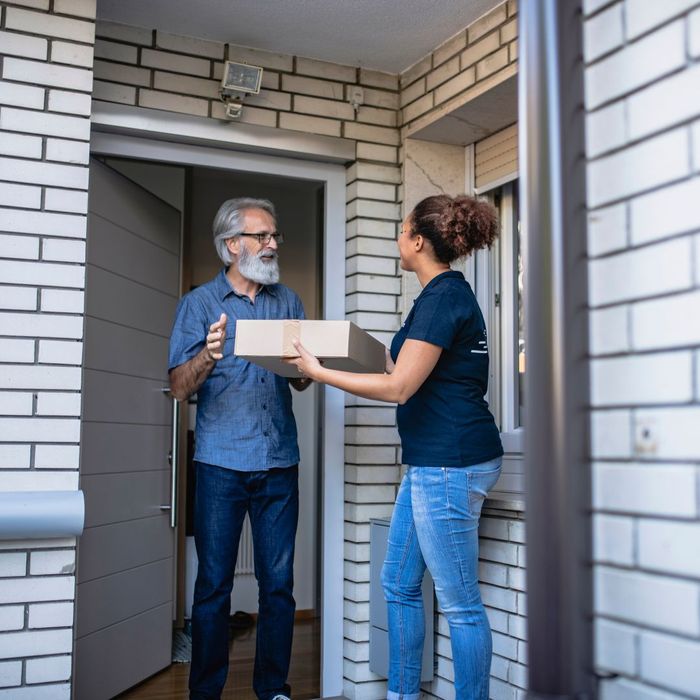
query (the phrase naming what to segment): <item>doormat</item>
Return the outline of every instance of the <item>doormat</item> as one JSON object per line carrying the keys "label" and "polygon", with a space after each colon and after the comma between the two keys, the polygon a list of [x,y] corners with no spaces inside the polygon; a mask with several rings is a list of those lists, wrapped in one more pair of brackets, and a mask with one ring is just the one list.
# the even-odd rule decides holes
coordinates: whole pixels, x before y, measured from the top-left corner
{"label": "doormat", "polygon": [[192,656],[192,648],[191,637],[182,630],[173,630],[172,649],[172,663],[190,663]]}

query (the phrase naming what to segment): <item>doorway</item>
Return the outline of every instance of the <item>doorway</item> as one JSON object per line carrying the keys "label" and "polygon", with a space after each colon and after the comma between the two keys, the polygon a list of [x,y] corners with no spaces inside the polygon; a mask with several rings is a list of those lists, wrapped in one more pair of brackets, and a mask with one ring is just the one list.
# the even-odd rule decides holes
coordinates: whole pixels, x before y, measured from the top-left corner
{"label": "doorway", "polygon": [[[344,196],[344,168],[334,165],[290,162],[285,159],[227,153],[227,167],[209,167],[213,150],[188,146],[179,152],[176,144],[150,143],[124,136],[94,135],[93,146],[108,166],[133,182],[165,198],[162,183],[184,181],[183,195],[183,220],[181,293],[213,277],[221,266],[211,244],[210,226],[215,210],[224,199],[243,194],[270,198],[278,208],[279,226],[288,241],[297,241],[281,251],[281,281],[300,293],[309,318],[343,318],[344,275],[337,274],[338,260],[344,266],[344,217],[329,213],[329,194],[337,201]],[[337,635],[342,614],[342,426],[342,397],[315,387],[313,391],[295,396],[295,412],[300,429],[300,447],[306,470],[300,480],[301,500],[314,505],[301,509],[295,569],[297,609],[307,616],[331,614],[334,625],[323,620],[321,650],[324,659],[322,693],[342,685],[342,627]],[[232,610],[255,611],[257,601],[253,573],[241,570],[234,587]],[[186,547],[178,550],[185,575],[176,581],[172,618],[187,614],[188,591],[187,580],[193,580],[193,566]],[[183,420],[191,425],[196,406],[190,404]],[[159,173],[150,184],[144,179],[149,166]],[[187,527],[186,507],[178,515],[181,531]],[[342,240],[329,256],[327,246],[333,238]],[[81,664],[80,647],[76,647],[76,672]],[[335,274],[328,275],[328,262],[336,262]],[[80,616],[81,598],[79,588],[77,604]],[[151,161],[148,165],[133,156]],[[184,506],[187,500],[175,499]],[[255,169],[246,168],[254,161]]]}

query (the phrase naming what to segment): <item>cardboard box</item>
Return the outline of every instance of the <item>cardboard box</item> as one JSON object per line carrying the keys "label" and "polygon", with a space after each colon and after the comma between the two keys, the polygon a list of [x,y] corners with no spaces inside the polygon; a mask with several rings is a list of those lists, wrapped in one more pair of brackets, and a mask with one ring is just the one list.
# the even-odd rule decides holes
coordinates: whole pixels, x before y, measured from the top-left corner
{"label": "cardboard box", "polygon": [[282,376],[299,377],[296,366],[286,364],[279,358],[299,356],[292,343],[293,338],[298,338],[307,350],[323,361],[324,366],[333,369],[362,373],[383,373],[385,369],[385,346],[350,321],[284,320],[237,320],[234,354]]}

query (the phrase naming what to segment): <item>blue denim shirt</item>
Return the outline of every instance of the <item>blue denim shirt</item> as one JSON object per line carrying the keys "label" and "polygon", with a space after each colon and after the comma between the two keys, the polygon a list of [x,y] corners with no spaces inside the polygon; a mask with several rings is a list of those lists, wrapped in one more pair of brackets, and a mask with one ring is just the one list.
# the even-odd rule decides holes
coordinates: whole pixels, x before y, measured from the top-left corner
{"label": "blue denim shirt", "polygon": [[288,380],[234,355],[236,319],[303,319],[304,312],[301,300],[291,289],[279,284],[263,286],[252,303],[248,296],[236,294],[223,271],[214,279],[186,294],[178,305],[169,347],[169,370],[190,360],[202,350],[211,324],[219,319],[221,312],[228,315],[223,359],[219,360],[197,393],[197,415],[194,460],[240,471],[250,471],[292,466],[299,462],[296,425],[292,409],[292,400]]}

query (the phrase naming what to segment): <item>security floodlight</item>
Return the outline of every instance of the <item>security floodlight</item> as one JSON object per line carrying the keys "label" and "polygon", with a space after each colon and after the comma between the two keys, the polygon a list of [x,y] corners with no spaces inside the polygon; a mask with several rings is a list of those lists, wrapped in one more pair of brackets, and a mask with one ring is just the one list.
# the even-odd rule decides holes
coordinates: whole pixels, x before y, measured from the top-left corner
{"label": "security floodlight", "polygon": [[231,61],[225,63],[221,86],[222,93],[228,93],[232,91],[257,94],[260,92],[261,82],[263,71],[262,67],[255,66]]}

